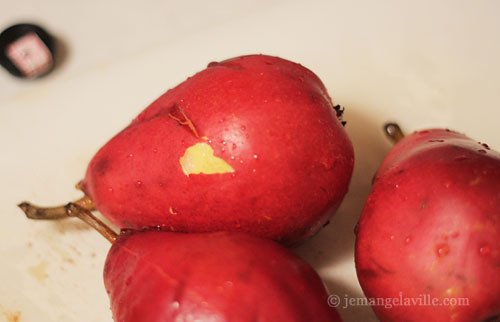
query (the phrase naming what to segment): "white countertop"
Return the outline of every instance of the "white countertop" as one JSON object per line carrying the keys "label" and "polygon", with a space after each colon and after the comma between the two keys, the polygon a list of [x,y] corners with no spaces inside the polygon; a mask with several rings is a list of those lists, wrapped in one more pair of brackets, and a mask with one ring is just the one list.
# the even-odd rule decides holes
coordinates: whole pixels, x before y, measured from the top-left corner
{"label": "white countertop", "polygon": [[[208,62],[245,54],[261,53],[279,56],[298,62],[311,69],[322,79],[336,103],[345,106],[348,131],[355,147],[356,163],[349,194],[328,227],[296,251],[316,268],[331,291],[344,299],[362,297],[354,270],[353,255],[354,240],[353,229],[369,191],[371,178],[390,146],[380,128],[388,120],[397,121],[408,131],[429,127],[448,127],[462,132],[499,150],[500,140],[497,123],[500,118],[500,29],[498,1],[288,1],[276,0],[228,1],[91,1],[22,0],[3,4],[0,14],[0,29],[23,21],[39,23],[64,43],[62,61],[55,71],[44,78],[32,81],[19,80],[0,70],[0,142],[1,146],[0,243],[0,321],[12,321],[19,315],[19,321],[111,321],[109,302],[102,283],[102,268],[109,244],[96,233],[76,221],[36,222],[27,220],[15,205],[24,199],[46,205],[63,203],[81,196],[73,187],[83,177],[87,163],[98,148],[160,94],[206,66]],[[376,321],[369,307],[351,306],[339,310],[345,321]]]}

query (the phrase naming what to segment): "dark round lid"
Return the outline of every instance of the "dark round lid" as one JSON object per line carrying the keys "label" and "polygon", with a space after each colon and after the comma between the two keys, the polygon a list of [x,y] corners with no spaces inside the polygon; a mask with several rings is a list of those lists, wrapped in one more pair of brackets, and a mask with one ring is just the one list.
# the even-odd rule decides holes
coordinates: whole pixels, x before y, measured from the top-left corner
{"label": "dark round lid", "polygon": [[48,73],[54,67],[54,60],[55,42],[53,37],[41,27],[33,24],[23,23],[11,26],[0,33],[0,64],[14,76],[28,78],[34,78]]}

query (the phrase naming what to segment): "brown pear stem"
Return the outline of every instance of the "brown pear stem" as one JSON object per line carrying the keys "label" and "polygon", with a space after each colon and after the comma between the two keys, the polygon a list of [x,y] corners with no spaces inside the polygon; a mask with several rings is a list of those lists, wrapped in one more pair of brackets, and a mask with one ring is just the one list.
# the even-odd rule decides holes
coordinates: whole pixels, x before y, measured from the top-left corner
{"label": "brown pear stem", "polygon": [[[63,218],[67,217],[66,205],[54,207],[42,207],[36,206],[28,202],[23,202],[18,205],[24,212],[28,218],[33,219],[41,219],[54,220]],[[83,209],[90,211],[96,210],[95,205],[91,198],[86,195],[80,199],[72,203],[77,205]]]}
{"label": "brown pear stem", "polygon": [[397,123],[388,123],[384,125],[384,130],[386,134],[391,140],[394,144],[395,144],[402,140],[405,136],[403,132]]}
{"label": "brown pear stem", "polygon": [[99,219],[92,214],[89,210],[82,207],[75,203],[69,203],[64,207],[66,210],[67,216],[71,217],[75,217],[81,220],[93,228],[109,241],[109,242],[114,243],[118,236],[115,232]]}
{"label": "brown pear stem", "polygon": [[25,213],[28,218],[38,220],[56,220],[69,217],[75,217],[81,220],[93,228],[109,241],[112,243],[116,240],[117,234],[103,222],[92,214],[91,211],[95,209],[95,205],[89,197],[86,196],[76,201],[66,204],[68,205],[49,208],[43,208],[32,205],[26,202],[24,202],[18,205]]}

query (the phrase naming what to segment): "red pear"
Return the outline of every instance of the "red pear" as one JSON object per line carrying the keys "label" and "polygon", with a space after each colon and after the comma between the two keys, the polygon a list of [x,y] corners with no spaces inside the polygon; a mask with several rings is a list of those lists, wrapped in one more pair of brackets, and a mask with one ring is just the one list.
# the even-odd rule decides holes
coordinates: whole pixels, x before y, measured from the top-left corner
{"label": "red pear", "polygon": [[[71,203],[64,207],[67,216],[79,218],[94,228],[113,244],[106,259],[104,270],[104,283],[110,298],[113,317],[116,322],[156,322],[194,321],[269,322],[281,321],[300,322],[341,322],[340,317],[335,308],[329,305],[327,291],[318,274],[305,262],[288,249],[274,241],[239,232],[181,233],[151,229],[139,231],[129,229],[117,234],[85,208]],[[34,219],[54,219],[41,216]]]}
{"label": "red pear", "polygon": [[236,232],[198,233],[189,234],[157,231],[141,232],[122,232],[110,250],[105,264],[104,277],[105,285],[110,298],[114,320],[123,322],[190,321],[274,322],[278,321],[301,322],[332,322],[341,320],[336,310],[328,305],[328,294],[319,277],[310,266],[287,249],[272,241]]}
{"label": "red pear", "polygon": [[381,321],[498,321],[500,316],[500,154],[492,150],[485,144],[478,143],[461,134],[448,130],[432,129],[414,133],[402,139],[389,153],[380,167],[357,227],[356,252],[355,256],[358,278],[367,297],[388,301],[394,305],[374,305],[373,309]]}
{"label": "red pear", "polygon": [[275,57],[258,55],[246,56],[215,63],[164,94],[139,115],[130,125],[101,148],[90,163],[82,187],[94,201],[101,212],[118,226],[139,229],[149,226],[159,226],[182,232],[231,231],[242,231],[291,243],[307,238],[320,229],[339,205],[347,190],[353,167],[353,150],[324,86],[314,74],[300,65]]}
{"label": "red pear", "polygon": [[154,226],[182,232],[241,231],[291,244],[304,240],[314,234],[324,225],[339,206],[348,189],[353,167],[353,148],[340,120],[343,110],[338,106],[334,106],[323,84],[315,74],[300,65],[280,58],[261,55],[251,55],[210,64],[207,68],[164,94],[143,111],[132,123],[101,148],[90,162],[85,177],[80,186],[102,214],[119,227],[139,229]]}

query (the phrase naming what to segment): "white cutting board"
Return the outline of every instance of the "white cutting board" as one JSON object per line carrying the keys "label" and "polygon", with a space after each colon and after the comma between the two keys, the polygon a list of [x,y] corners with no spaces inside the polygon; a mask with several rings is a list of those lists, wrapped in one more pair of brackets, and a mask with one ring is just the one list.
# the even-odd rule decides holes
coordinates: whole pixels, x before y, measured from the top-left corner
{"label": "white cutting board", "polygon": [[15,205],[24,199],[43,205],[60,204],[81,196],[73,187],[83,176],[87,163],[98,148],[160,94],[206,66],[208,62],[245,54],[262,53],[279,56],[301,63],[315,72],[324,82],[335,102],[346,107],[347,129],[355,146],[356,164],[350,190],[341,208],[326,229],[296,250],[316,268],[331,291],[342,298],[340,312],[346,322],[377,321],[368,306],[343,306],[345,299],[362,297],[353,263],[354,227],[369,191],[371,178],[390,146],[380,128],[385,121],[396,120],[408,131],[429,127],[450,127],[500,150],[497,122],[500,118],[500,42],[499,1],[268,1],[262,0],[240,1],[90,1],[25,0],[4,3],[0,12],[0,29],[20,21],[37,21],[64,42],[64,57],[59,67],[50,76],[34,81],[17,80],[5,72],[0,72],[0,259],[0,321],[75,321],[111,322],[108,299],[102,283],[102,268],[109,244],[96,233],[77,221],[37,222],[27,220]]}

